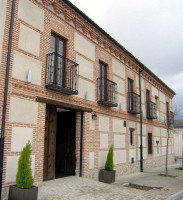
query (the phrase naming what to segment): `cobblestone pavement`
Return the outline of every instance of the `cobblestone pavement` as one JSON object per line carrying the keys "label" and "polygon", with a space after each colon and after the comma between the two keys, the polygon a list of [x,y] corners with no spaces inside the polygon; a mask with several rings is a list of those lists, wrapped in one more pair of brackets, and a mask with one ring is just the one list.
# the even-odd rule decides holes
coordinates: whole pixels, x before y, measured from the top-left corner
{"label": "cobblestone pavement", "polygon": [[[114,184],[107,184],[92,180],[84,178],[74,177],[68,177],[46,182],[43,182],[39,189],[39,195],[38,199],[41,200],[86,200],[133,200],[131,199],[138,200],[166,200],[170,196],[182,190],[183,190],[183,171],[175,170],[176,165],[170,167],[169,172],[170,175],[178,176],[176,178],[164,177],[158,175],[163,169],[156,169],[150,172],[139,173],[118,177]],[[147,191],[132,188],[128,188],[123,185],[130,182],[137,184],[150,186],[157,187],[164,187],[161,189],[154,189]]]}

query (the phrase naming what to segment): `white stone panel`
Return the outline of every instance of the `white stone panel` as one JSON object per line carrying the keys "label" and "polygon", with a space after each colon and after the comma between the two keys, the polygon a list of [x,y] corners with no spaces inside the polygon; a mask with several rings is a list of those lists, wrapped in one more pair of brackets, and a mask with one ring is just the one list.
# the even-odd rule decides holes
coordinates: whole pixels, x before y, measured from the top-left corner
{"label": "white stone panel", "polygon": [[167,137],[167,129],[163,128],[161,128],[161,137]]}
{"label": "white stone panel", "polygon": [[160,137],[154,137],[154,146],[158,146],[157,145],[156,141],[159,141],[159,147],[160,145]]}
{"label": "white stone panel", "polygon": [[135,123],[136,122],[129,122],[129,128],[134,128],[135,129],[136,128]]}
{"label": "white stone panel", "polygon": [[16,127],[12,127],[12,131],[11,146],[11,151],[14,152],[21,152],[29,140],[30,141],[32,145],[33,135],[33,130],[32,128]]}
{"label": "white stone panel", "polygon": [[104,167],[106,162],[107,158],[108,151],[101,151],[100,153],[99,151],[98,164],[99,167]]}
{"label": "white stone panel", "polygon": [[152,95],[153,97],[156,96],[158,97],[159,95],[158,90],[154,87],[152,85]]}
{"label": "white stone panel", "polygon": [[104,131],[109,132],[109,117],[100,116],[98,117],[99,119],[99,131]]}
{"label": "white stone panel", "polygon": [[160,121],[164,124],[166,124],[166,114],[165,114],[161,112],[160,113]]}
{"label": "white stone panel", "polygon": [[108,149],[108,134],[100,134],[100,149]]}
{"label": "white stone panel", "polygon": [[95,45],[93,44],[82,36],[77,33],[75,33],[74,42],[74,50],[75,50],[88,58],[94,61],[95,61]]}
{"label": "white stone panel", "polygon": [[125,81],[124,81],[121,79],[115,76],[113,76],[113,80],[116,84],[117,82],[117,91],[122,94],[125,94]]}
{"label": "white stone panel", "polygon": [[94,167],[94,152],[89,152],[89,169],[93,169]]}
{"label": "white stone panel", "polygon": [[36,56],[39,56],[40,50],[40,34],[32,29],[22,24],[20,24],[20,28],[19,41],[19,48]]}
{"label": "white stone panel", "polygon": [[126,150],[117,150],[115,151],[114,152],[114,164],[119,164],[127,162],[126,161]]}
{"label": "white stone panel", "polygon": [[146,117],[146,112],[145,105],[142,105],[142,113],[143,117]]}
{"label": "white stone panel", "polygon": [[127,110],[126,99],[125,97],[119,94],[118,95],[117,99],[118,107],[114,107],[115,109],[119,109],[123,111],[126,111]]}
{"label": "white stone panel", "polygon": [[[142,136],[142,142],[143,148],[147,147],[146,142],[146,137],[144,136]],[[140,147],[140,136],[138,136],[138,147]]]}
{"label": "white stone panel", "polygon": [[[139,87],[139,77],[140,76],[136,75],[136,85],[138,89]],[[141,76],[141,89],[144,90],[144,80]]]}
{"label": "white stone panel", "polygon": [[78,55],[76,55],[76,61],[79,65],[79,73],[80,75],[92,80],[93,80],[93,63],[92,63],[89,61]]}
{"label": "white stone panel", "polygon": [[174,128],[174,136],[173,134],[174,138],[174,150],[175,156],[182,156],[182,144],[183,146],[182,140],[183,130],[182,129]]}
{"label": "white stone panel", "polygon": [[126,133],[126,127],[123,126],[124,122],[124,120],[117,119],[113,118],[113,132],[124,133]]}
{"label": "white stone panel", "polygon": [[156,136],[160,136],[161,133],[161,129],[159,127],[155,127],[154,125],[153,130],[153,135]]}
{"label": "white stone panel", "polygon": [[92,114],[90,114],[89,117],[89,130],[95,130],[96,120],[93,120],[92,118]]}
{"label": "white stone panel", "polygon": [[33,101],[22,99],[15,97],[11,97],[10,102],[9,120],[11,122],[18,123],[33,124],[37,124],[38,107],[38,103]]}
{"label": "white stone panel", "polygon": [[115,59],[112,59],[112,69],[113,73],[114,73],[124,79],[125,79],[125,66],[121,63]]}
{"label": "white stone panel", "polygon": [[141,98],[143,105],[145,102],[145,96],[143,91],[141,91]]}
{"label": "white stone panel", "polygon": [[[143,148],[143,159],[147,159],[147,148]],[[140,149],[138,149],[138,160],[140,160]]]}
{"label": "white stone panel", "polygon": [[153,154],[155,157],[162,155],[161,154],[161,150],[159,146],[159,152],[157,148],[157,147],[158,146],[154,147],[153,151],[154,149]]}
{"label": "white stone panel", "polygon": [[114,148],[125,148],[125,143],[126,145],[125,139],[125,135],[118,135],[114,134]]}
{"label": "white stone panel", "polygon": [[[18,166],[18,162],[19,156],[7,156],[6,171],[6,175],[5,182],[7,183],[11,183],[16,181],[16,175]],[[32,163],[31,161],[32,175],[34,178],[35,164],[35,157],[33,154],[31,157]]]}
{"label": "white stone panel", "polygon": [[28,0],[21,0],[19,1],[18,14],[18,18],[24,21],[30,25],[42,31],[44,30],[44,10],[43,10],[39,7],[34,4]]}
{"label": "white stone panel", "polygon": [[92,83],[81,78],[79,80],[78,93],[78,97],[85,99],[86,98],[86,94],[88,91],[88,100],[91,101],[95,101],[95,85]]}
{"label": "white stone panel", "polygon": [[166,103],[165,99],[165,95],[161,92],[159,92],[160,96],[160,101],[163,101],[161,102]]}
{"label": "white stone panel", "polygon": [[136,75],[136,87],[139,88],[139,77],[140,76]]}
{"label": "white stone panel", "polygon": [[166,146],[167,142],[167,138],[162,138],[162,146]]}
{"label": "white stone panel", "polygon": [[13,68],[12,73],[12,77],[23,81],[27,82],[27,78],[28,72],[30,69],[32,73],[32,78],[31,83],[38,85],[41,85],[41,71],[42,65],[41,61],[39,61],[26,55],[16,51],[14,53]]}
{"label": "white stone panel", "polygon": [[1,0],[0,3],[0,64],[1,66],[2,51],[3,40],[4,34],[5,22],[7,7],[7,0]]}
{"label": "white stone panel", "polygon": [[135,162],[136,158],[136,149],[130,149],[129,152],[129,162],[131,162],[131,158],[133,157]]}
{"label": "white stone panel", "polygon": [[162,155],[166,155],[166,147],[162,147]]}
{"label": "white stone panel", "polygon": [[166,113],[166,104],[161,102],[160,103],[160,111],[164,113]]}
{"label": "white stone panel", "polygon": [[[146,125],[144,124],[142,124],[142,134],[145,135],[146,135],[147,131],[146,133]],[[137,134],[140,134],[140,125],[141,124],[137,123]]]}

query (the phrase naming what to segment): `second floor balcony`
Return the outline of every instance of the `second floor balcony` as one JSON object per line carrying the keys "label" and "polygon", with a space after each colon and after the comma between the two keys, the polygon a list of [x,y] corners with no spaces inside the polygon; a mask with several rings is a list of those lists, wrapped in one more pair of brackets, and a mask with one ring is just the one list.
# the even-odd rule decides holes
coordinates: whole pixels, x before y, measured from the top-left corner
{"label": "second floor balcony", "polygon": [[107,79],[107,78],[102,77],[97,79],[97,88],[98,88],[97,92],[98,100],[97,98],[97,103],[107,106],[112,107],[117,107],[118,103],[117,105],[117,83],[115,83]]}
{"label": "second floor balcony", "polygon": [[65,57],[54,52],[53,53],[47,54],[46,67],[46,71],[45,84],[46,88],[53,90],[55,90],[65,94],[72,95],[77,95],[78,93],[78,69],[79,65]]}
{"label": "second floor balcony", "polygon": [[128,92],[127,95],[128,100],[127,98],[128,106],[128,113],[135,114],[140,114],[140,96],[137,94],[133,92]]}
{"label": "second floor balcony", "polygon": [[156,103],[155,103],[151,101],[147,101],[146,105],[147,107],[146,106],[147,112],[147,118],[150,119],[157,119],[157,107]]}

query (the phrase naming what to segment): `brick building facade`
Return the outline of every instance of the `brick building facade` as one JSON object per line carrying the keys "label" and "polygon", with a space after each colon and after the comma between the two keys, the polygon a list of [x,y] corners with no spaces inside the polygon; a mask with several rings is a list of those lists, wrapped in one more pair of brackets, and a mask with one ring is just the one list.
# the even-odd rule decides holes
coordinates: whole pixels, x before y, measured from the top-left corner
{"label": "brick building facade", "polygon": [[[175,93],[138,60],[90,19],[67,0],[60,1],[54,0],[17,0],[15,6],[15,12],[13,28],[13,35],[9,79],[7,104],[5,133],[3,175],[3,185],[5,186],[15,182],[17,163],[20,152],[29,139],[32,144],[32,166],[35,182],[52,179],[65,175],[80,175],[97,179],[99,169],[104,166],[109,146],[114,143],[114,162],[117,173],[128,173],[139,171],[140,149],[140,122],[139,107],[140,103],[139,90],[139,72],[143,69],[141,73],[142,127],[144,168],[162,165],[165,157],[167,128],[166,123],[168,114],[172,109],[172,99]],[[1,0],[0,13],[2,19],[0,29],[0,100],[0,120],[2,117],[3,97],[7,60],[8,42],[12,1]],[[173,157],[173,137],[170,137],[169,155]]]}

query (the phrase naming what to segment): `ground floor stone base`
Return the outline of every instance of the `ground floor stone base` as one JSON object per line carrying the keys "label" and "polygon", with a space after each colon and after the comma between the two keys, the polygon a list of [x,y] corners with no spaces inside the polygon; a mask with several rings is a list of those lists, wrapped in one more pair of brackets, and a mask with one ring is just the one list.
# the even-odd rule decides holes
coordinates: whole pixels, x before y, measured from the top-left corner
{"label": "ground floor stone base", "polygon": [[[139,161],[132,164],[125,164],[118,166],[115,167],[116,172],[116,176],[121,175],[125,175],[140,172],[140,161]],[[143,171],[147,171],[154,168],[159,167],[165,166],[165,162],[166,158],[165,156],[160,156],[162,157],[158,157],[151,159],[147,159],[143,161]],[[98,175],[99,171],[95,172],[84,174],[84,177],[96,180],[98,180]],[[173,154],[168,156],[168,164],[173,164],[174,162],[174,156]]]}

